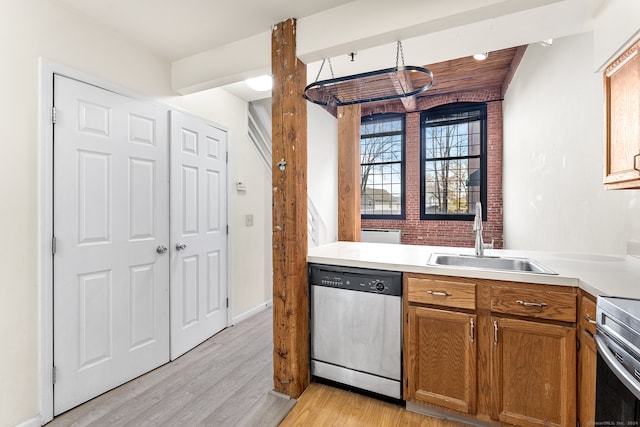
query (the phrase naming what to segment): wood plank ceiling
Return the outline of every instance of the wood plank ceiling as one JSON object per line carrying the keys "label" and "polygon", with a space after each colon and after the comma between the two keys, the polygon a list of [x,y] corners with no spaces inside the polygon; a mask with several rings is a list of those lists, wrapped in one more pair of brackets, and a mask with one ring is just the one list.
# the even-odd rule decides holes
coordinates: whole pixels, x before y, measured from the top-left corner
{"label": "wood plank ceiling", "polygon": [[[426,66],[434,75],[434,83],[432,87],[417,97],[427,97],[484,89],[502,88],[509,73],[518,48],[514,47],[497,51],[490,52],[486,60],[480,61],[467,57],[446,61]],[[414,85],[421,83],[413,81]]]}
{"label": "wood plank ceiling", "polygon": [[[361,104],[362,116],[376,112],[408,112],[417,110],[421,104],[420,100],[426,98],[456,94],[480,90],[497,90],[504,95],[507,88],[527,46],[520,46],[501,50],[490,52],[486,60],[480,61],[476,60],[472,57],[466,57],[430,64],[423,66],[433,73],[435,83],[426,91],[413,97],[385,101],[365,103]],[[424,86],[428,81],[428,77],[421,73],[412,74],[411,83],[413,88]],[[330,112],[335,115],[335,108],[327,107]]]}

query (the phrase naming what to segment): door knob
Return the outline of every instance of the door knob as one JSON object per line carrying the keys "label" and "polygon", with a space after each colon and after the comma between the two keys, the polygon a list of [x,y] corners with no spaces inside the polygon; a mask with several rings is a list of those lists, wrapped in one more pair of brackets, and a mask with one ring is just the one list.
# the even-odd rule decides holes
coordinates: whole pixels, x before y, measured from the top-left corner
{"label": "door knob", "polygon": [[168,250],[168,248],[167,247],[163,245],[160,245],[156,247],[156,252],[161,255],[165,254]]}
{"label": "door knob", "polygon": [[176,245],[176,250],[178,251],[182,251],[186,249],[187,247],[187,245],[183,243],[179,243],[177,244]]}

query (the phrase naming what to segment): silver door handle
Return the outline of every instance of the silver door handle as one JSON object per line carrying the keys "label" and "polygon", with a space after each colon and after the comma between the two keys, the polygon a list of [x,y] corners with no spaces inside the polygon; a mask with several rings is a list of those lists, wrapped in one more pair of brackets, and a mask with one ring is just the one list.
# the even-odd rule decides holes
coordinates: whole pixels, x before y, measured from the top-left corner
{"label": "silver door handle", "polygon": [[168,250],[168,248],[167,247],[163,245],[160,245],[156,247],[156,252],[161,255],[165,254]]}
{"label": "silver door handle", "polygon": [[182,251],[186,249],[187,247],[187,245],[183,243],[179,243],[177,244],[176,245],[176,250],[178,251]]}
{"label": "silver door handle", "polygon": [[475,323],[473,318],[471,318],[470,321],[470,342],[473,343],[474,343],[475,335]]}
{"label": "silver door handle", "polygon": [[522,305],[526,307],[537,307],[542,308],[547,306],[547,304],[545,303],[538,303],[526,302],[521,300],[517,300],[516,303]]}
{"label": "silver door handle", "polygon": [[427,293],[431,295],[438,296],[446,296],[444,297],[452,296],[452,294],[448,292],[444,291],[439,291],[427,290]]}

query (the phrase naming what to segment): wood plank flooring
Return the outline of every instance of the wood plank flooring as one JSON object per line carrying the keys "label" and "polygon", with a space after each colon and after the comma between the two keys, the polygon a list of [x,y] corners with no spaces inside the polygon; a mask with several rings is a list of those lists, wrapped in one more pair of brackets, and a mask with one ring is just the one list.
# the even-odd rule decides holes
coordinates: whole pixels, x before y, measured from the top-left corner
{"label": "wood plank flooring", "polygon": [[282,422],[279,427],[296,427],[300,426],[311,427],[341,427],[345,426],[354,427],[367,427],[371,426],[382,427],[418,426],[423,427],[460,427],[465,425],[456,422],[428,417],[423,415],[410,412],[395,404],[371,398],[363,395],[317,383],[312,383],[299,398],[295,406]]}
{"label": "wood plank flooring", "polygon": [[[269,394],[273,387],[272,336],[272,310],[268,309],[221,332],[174,361],[129,382],[55,418],[47,425],[51,427],[68,426],[191,426],[199,425],[224,426],[248,425],[247,415],[255,412],[262,400],[267,401],[272,405],[287,403],[286,398],[275,399]],[[262,417],[270,411],[261,411]]]}
{"label": "wood plank flooring", "polygon": [[268,309],[221,332],[174,361],[129,382],[57,417],[46,426],[51,427],[73,426],[118,427],[172,426],[257,427],[275,426],[289,413],[280,426],[285,427],[364,426],[390,426],[457,427],[462,425],[449,421],[438,420],[406,411],[400,406],[322,384],[312,383],[296,402],[273,392],[272,329],[272,309]]}

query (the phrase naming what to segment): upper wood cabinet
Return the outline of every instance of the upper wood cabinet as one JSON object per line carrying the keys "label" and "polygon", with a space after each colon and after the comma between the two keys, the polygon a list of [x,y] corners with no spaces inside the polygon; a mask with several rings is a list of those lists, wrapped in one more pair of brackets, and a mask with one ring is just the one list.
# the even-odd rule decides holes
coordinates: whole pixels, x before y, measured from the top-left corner
{"label": "upper wood cabinet", "polygon": [[610,64],[606,69],[604,75],[605,109],[605,146],[604,181],[606,189],[625,189],[640,188],[640,40]]}

